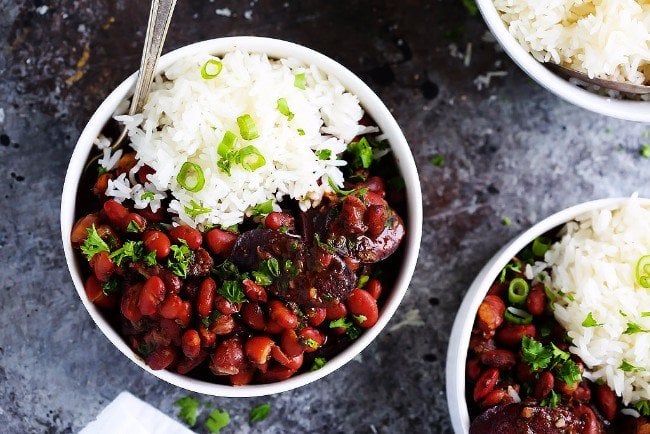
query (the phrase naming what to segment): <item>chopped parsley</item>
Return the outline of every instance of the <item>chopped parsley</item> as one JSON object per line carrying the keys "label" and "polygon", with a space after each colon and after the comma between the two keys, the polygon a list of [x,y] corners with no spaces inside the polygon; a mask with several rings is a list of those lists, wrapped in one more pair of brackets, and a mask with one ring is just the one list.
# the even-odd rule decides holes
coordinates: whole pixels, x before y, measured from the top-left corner
{"label": "chopped parsley", "polygon": [[316,151],[315,154],[320,160],[329,160],[332,154],[332,151],[329,149],[322,149]]}
{"label": "chopped parsley", "polygon": [[570,355],[553,344],[546,346],[532,338],[525,336],[522,339],[522,360],[526,362],[530,367],[532,371],[536,371],[549,368],[554,371],[556,377],[568,385],[572,385],[582,380],[582,376],[576,363],[570,359]]}
{"label": "chopped parsley", "polygon": [[156,250],[153,250],[143,257],[143,261],[144,261],[146,265],[151,266],[157,265],[156,254]]}
{"label": "chopped parsley", "polygon": [[346,330],[346,334],[349,338],[353,340],[357,338],[361,334],[361,330],[352,323],[353,322],[348,321],[346,317],[343,317],[336,320],[330,322],[329,328],[342,328]]}
{"label": "chopped parsley", "polygon": [[174,404],[175,406],[179,407],[178,417],[189,426],[193,427],[196,423],[200,405],[198,401],[193,398],[188,396],[177,400]]}
{"label": "chopped parsley", "polygon": [[186,278],[190,262],[191,262],[193,255],[185,240],[180,240],[181,245],[171,245],[170,249],[171,253],[167,265],[170,270],[179,277]]}
{"label": "chopped parsley", "polygon": [[512,223],[511,219],[507,216],[504,216],[501,221],[502,225],[505,226],[510,226]]}
{"label": "chopped parsley", "polygon": [[265,419],[269,416],[270,412],[270,403],[265,403],[252,408],[249,415],[249,420],[250,424],[259,422]]}
{"label": "chopped parsley", "polygon": [[650,330],[645,329],[640,326],[639,324],[632,322],[627,322],[627,327],[623,334],[632,334],[639,333],[650,332]]}
{"label": "chopped parsley", "polygon": [[242,286],[240,282],[235,280],[225,280],[219,290],[219,294],[226,298],[229,302],[234,303],[241,303],[246,301],[246,299]]}
{"label": "chopped parsley", "polygon": [[274,200],[270,199],[266,201],[258,204],[251,208],[251,212],[252,216],[258,216],[270,214],[273,210],[273,201]]}
{"label": "chopped parsley", "polygon": [[270,259],[264,260],[260,262],[259,272],[264,273],[272,279],[278,277],[280,274],[280,268],[278,260],[272,257]]}
{"label": "chopped parsley", "polygon": [[213,434],[219,433],[221,429],[227,426],[230,422],[230,417],[227,411],[223,410],[215,409],[209,415],[205,423],[205,427]]}
{"label": "chopped parsley", "polygon": [[645,369],[640,367],[635,366],[624,360],[623,360],[619,368],[621,370],[624,372],[635,372],[642,371]]}
{"label": "chopped parsley", "polygon": [[107,296],[108,296],[118,291],[118,282],[113,279],[108,281],[102,283],[102,292]]}
{"label": "chopped parsley", "polygon": [[650,317],[650,312],[641,312],[641,316],[644,317]]}
{"label": "chopped parsley", "polygon": [[144,192],[141,196],[141,200],[151,200],[155,199],[155,194],[152,192],[147,191],[149,192]]}
{"label": "chopped parsley", "polygon": [[300,128],[298,128],[297,131],[298,135],[303,136],[306,134],[304,130]]}
{"label": "chopped parsley", "polygon": [[431,163],[436,167],[443,167],[445,163],[445,159],[444,155],[441,154],[437,154],[431,158]]}
{"label": "chopped parsley", "polygon": [[573,360],[569,359],[563,363],[559,365],[556,370],[556,374],[559,379],[568,385],[572,385],[577,383],[582,380],[582,376],[578,367],[576,363]]}
{"label": "chopped parsley", "polygon": [[101,238],[96,229],[94,224],[89,228],[87,229],[88,235],[84,242],[81,246],[81,251],[86,257],[89,262],[97,253],[99,253],[103,251],[110,252],[110,250],[106,242]]}
{"label": "chopped parsley", "polygon": [[114,261],[118,265],[116,266],[121,266],[123,261],[127,260],[131,262],[135,262],[139,260],[143,257],[144,249],[144,245],[142,241],[126,241],[121,247],[109,255],[110,259]]}
{"label": "chopped parsley", "polygon": [[303,341],[305,345],[313,349],[317,349],[319,346],[318,342],[311,338],[308,338]]}
{"label": "chopped parsley", "polygon": [[592,312],[589,312],[586,317],[582,324],[583,327],[593,327],[602,326],[602,324],[597,322],[594,318],[592,314]]}
{"label": "chopped parsley", "polygon": [[650,416],[650,402],[646,400],[640,400],[633,404],[633,406],[641,415],[646,416]]}
{"label": "chopped parsley", "polygon": [[373,151],[372,147],[366,137],[362,137],[359,141],[355,142],[351,142],[347,147],[347,151],[351,153],[353,158],[350,164],[354,168],[361,168],[368,169],[372,163],[373,159]]}
{"label": "chopped parsley", "polygon": [[322,357],[318,357],[314,359],[312,366],[310,369],[310,371],[315,371],[321,369],[326,363],[326,359]]}
{"label": "chopped parsley", "polygon": [[132,220],[128,223],[126,231],[130,233],[139,233],[143,231],[144,229],[144,227],[140,227],[136,222],[135,220]]}
{"label": "chopped parsley", "polygon": [[551,390],[549,395],[539,403],[543,406],[546,406],[551,408],[555,408],[559,405],[561,398],[554,390]]}
{"label": "chopped parsley", "polygon": [[290,277],[294,278],[298,276],[299,272],[298,267],[292,263],[294,262],[288,259],[284,262],[283,268],[285,272],[289,274]]}
{"label": "chopped parsley", "polygon": [[523,336],[522,341],[522,358],[531,368],[531,370],[536,371],[548,367],[553,357],[553,350],[549,347],[544,347],[544,345],[533,338],[527,336]]}
{"label": "chopped parsley", "polygon": [[306,89],[306,77],[305,73],[299,73],[294,75],[294,86],[299,89],[304,90]]}
{"label": "chopped parsley", "polygon": [[203,206],[194,200],[190,200],[190,205],[192,206],[185,206],[184,209],[185,213],[189,216],[193,218],[194,218],[201,214],[205,214],[210,212],[213,211],[209,208]]}
{"label": "chopped parsley", "polygon": [[253,271],[252,274],[255,280],[255,283],[261,286],[266,286],[270,285],[273,281],[269,275],[259,271]]}
{"label": "chopped parsley", "polygon": [[650,158],[650,144],[646,143],[642,145],[639,151],[640,155],[644,158]]}

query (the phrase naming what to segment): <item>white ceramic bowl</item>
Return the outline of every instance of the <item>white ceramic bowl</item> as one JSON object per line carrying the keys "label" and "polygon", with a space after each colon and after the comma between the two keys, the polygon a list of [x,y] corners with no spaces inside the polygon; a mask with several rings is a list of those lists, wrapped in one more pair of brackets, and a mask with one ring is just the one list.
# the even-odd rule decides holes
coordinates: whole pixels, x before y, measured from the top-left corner
{"label": "white ceramic bowl", "polygon": [[[470,337],[476,313],[487,292],[504,267],[508,264],[513,257],[536,238],[550,230],[571,221],[581,214],[601,208],[619,206],[630,198],[612,198],[586,202],[563,210],[544,219],[512,240],[495,254],[483,268],[474,280],[465,296],[454,321],[447,354],[446,369],[446,386],[448,406],[453,427],[456,433],[468,433],[470,422],[465,394],[466,380],[465,368]],[[641,199],[645,203],[650,204],[650,199]]]}
{"label": "white ceramic bowl", "polygon": [[270,57],[293,57],[307,64],[315,64],[323,71],[336,77],[351,92],[357,96],[366,112],[371,116],[388,139],[406,186],[408,209],[408,219],[405,255],[394,286],[381,310],[378,322],[364,333],[346,349],[326,363],[320,370],[300,374],[281,382],[259,385],[234,386],[222,385],[194,379],[165,370],[153,371],[129,347],[103,317],[99,310],[86,298],[80,265],[77,261],[70,242],[70,235],[74,220],[79,179],[92,147],[92,143],[116,109],[119,103],[132,94],[136,79],[136,74],[131,75],[110,94],[93,115],[83,131],[73,152],[64,183],[61,207],[61,222],[62,238],[67,264],[77,291],[84,305],[99,328],[118,349],[141,368],[170,383],[189,390],[215,396],[242,397],[260,396],[282,392],[307,384],[335,371],[355,357],[379,334],[393,315],[406,291],[414,270],[420,245],[422,225],[422,202],[420,184],[412,154],[404,136],[392,115],[376,94],[353,73],[335,61],[310,49],[286,41],[255,37],[233,37],[209,40],[189,45],[166,54],[160,59],[158,71],[162,71],[180,58],[199,52],[221,55],[236,49],[265,53]]}
{"label": "white ceramic bowl", "polygon": [[573,104],[594,112],[621,119],[643,122],[650,122],[650,101],[619,100],[599,95],[581,88],[573,84],[549,70],[542,64],[533,58],[516,40],[508,31],[494,5],[493,0],[475,0],[488,26],[506,52],[524,72],[541,85],[558,96]]}

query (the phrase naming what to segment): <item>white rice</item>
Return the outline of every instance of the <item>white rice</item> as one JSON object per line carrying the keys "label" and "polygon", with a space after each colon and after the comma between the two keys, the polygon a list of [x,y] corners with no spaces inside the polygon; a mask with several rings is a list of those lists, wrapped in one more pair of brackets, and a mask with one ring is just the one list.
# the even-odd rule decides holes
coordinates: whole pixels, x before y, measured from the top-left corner
{"label": "white rice", "polygon": [[[621,208],[597,210],[565,225],[563,237],[546,252],[545,261],[551,269],[550,280],[545,283],[560,296],[553,306],[555,317],[566,330],[572,341],[570,351],[580,357],[588,369],[585,376],[593,381],[602,380],[626,403],[650,399],[650,332],[624,334],[629,322],[637,323],[643,330],[650,330],[650,317],[644,316],[643,312],[650,312],[650,290],[640,286],[636,279],[636,265],[640,257],[650,254],[650,207],[641,204],[639,200],[634,198]],[[599,326],[584,327],[582,323],[590,313]],[[621,368],[623,361],[639,369],[625,372]]]}
{"label": "white rice", "polygon": [[[318,204],[324,193],[329,191],[328,178],[340,186],[344,180],[339,168],[347,163],[337,157],[355,136],[378,131],[376,127],[366,127],[358,123],[364,114],[357,97],[346,91],[338,81],[312,65],[306,65],[292,59],[271,60],[262,54],[234,51],[221,58],[205,55],[180,60],[167,69],[163,77],[157,77],[142,113],[133,116],[123,115],[114,117],[126,126],[139,162],[130,173],[110,182],[107,194],[119,201],[132,198],[136,208],[159,205],[168,190],[172,195],[169,211],[177,215],[179,221],[193,226],[214,225],[230,226],[241,222],[254,206],[272,198],[275,210],[280,210],[276,202],[286,195],[297,200],[303,210]],[[252,144],[264,157],[267,164],[253,171],[245,170],[240,164],[233,164],[230,176],[219,169],[217,148],[227,130],[238,135],[236,149]],[[185,190],[176,179],[184,162],[199,164],[205,177],[205,185],[198,193]],[[242,139],[236,119],[243,114],[251,115],[260,137],[250,140]],[[210,59],[220,60],[224,68],[215,79],[203,79],[200,68]],[[144,163],[156,170],[145,185],[138,185],[134,175]],[[283,115],[277,108],[279,98],[285,98],[294,118]],[[192,207],[192,202],[210,210],[195,216],[188,215],[187,209]],[[306,85],[304,91],[294,85],[295,75],[305,73]],[[325,149],[331,150],[331,158],[320,160],[314,152]],[[114,164],[115,156],[104,155],[102,163],[106,166]],[[149,195],[141,196],[148,191],[154,193],[155,199]]]}
{"label": "white rice", "polygon": [[560,64],[588,74],[591,78],[596,77],[640,84],[650,80],[650,5],[647,1],[623,0],[494,0],[494,4],[502,19],[515,39],[539,61]]}

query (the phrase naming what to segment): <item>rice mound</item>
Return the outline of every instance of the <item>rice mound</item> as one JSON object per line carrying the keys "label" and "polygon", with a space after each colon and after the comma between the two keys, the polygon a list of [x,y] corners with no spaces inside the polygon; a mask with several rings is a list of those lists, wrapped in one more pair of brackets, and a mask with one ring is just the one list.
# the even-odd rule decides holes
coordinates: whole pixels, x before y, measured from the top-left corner
{"label": "rice mound", "polygon": [[[233,51],[220,58],[207,55],[199,55],[177,61],[155,80],[142,113],[133,116],[123,115],[114,118],[126,126],[133,147],[137,152],[137,165],[130,172],[110,181],[106,194],[119,201],[131,199],[139,210],[149,206],[155,211],[167,194],[171,194],[169,209],[180,222],[193,226],[220,225],[226,227],[240,223],[255,205],[272,200],[274,209],[279,210],[277,202],[285,196],[296,199],[303,210],[318,204],[325,192],[331,191],[327,178],[342,186],[343,177],[340,167],[347,163],[337,157],[355,136],[379,130],[359,124],[363,113],[357,97],[346,91],[338,81],[312,65],[306,65],[294,59],[270,60],[263,54]],[[237,135],[237,148],[252,145],[262,154],[266,162],[263,166],[251,171],[233,163],[230,176],[219,168],[217,149],[227,130]],[[185,162],[198,163],[204,175],[206,185],[198,192],[187,191],[176,179]],[[260,137],[244,141],[236,119],[245,114],[251,115]],[[214,79],[202,78],[201,69],[210,58],[222,62],[222,70]],[[116,160],[101,139],[96,142],[104,153],[101,163],[109,170]],[[135,174],[145,164],[156,170],[143,185],[138,183]],[[285,99],[292,116],[280,112],[277,101]],[[294,83],[298,74],[304,74],[304,89]],[[323,160],[315,153],[320,150],[330,150],[331,154]],[[191,209],[203,211],[198,214]]]}
{"label": "rice mound", "polygon": [[[640,286],[636,278],[636,264],[642,256],[650,254],[650,207],[635,199],[620,208],[598,210],[587,214],[564,226],[562,239],[547,250],[542,267],[550,267],[550,274],[544,282],[559,296],[553,306],[555,318],[568,331],[568,335],[572,340],[570,351],[580,357],[588,368],[584,375],[593,381],[602,380],[627,404],[650,399],[650,331],[650,305],[650,290]],[[629,323],[636,323],[643,331],[624,335]],[[597,324],[588,327],[581,325],[590,313]]]}
{"label": "rice mound", "polygon": [[533,0],[494,0],[494,4],[511,35],[539,61],[556,63],[588,74],[591,78],[595,77],[639,84],[650,81],[650,3],[646,0],[549,0],[545,1]]}

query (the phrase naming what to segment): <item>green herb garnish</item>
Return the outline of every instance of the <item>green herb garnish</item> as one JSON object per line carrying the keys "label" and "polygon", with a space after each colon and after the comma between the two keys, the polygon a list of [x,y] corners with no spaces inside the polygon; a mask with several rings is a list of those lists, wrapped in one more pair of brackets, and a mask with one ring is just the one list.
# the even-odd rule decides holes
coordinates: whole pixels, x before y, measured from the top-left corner
{"label": "green herb garnish", "polygon": [[196,400],[189,396],[177,400],[174,404],[175,406],[179,407],[178,417],[189,426],[192,427],[196,424],[200,403]]}
{"label": "green herb garnish", "polygon": [[332,154],[332,151],[329,149],[322,149],[316,151],[315,154],[320,160],[329,160]]}
{"label": "green herb garnish", "polygon": [[304,90],[306,89],[306,77],[305,73],[299,73],[294,75],[294,86],[299,89]]}
{"label": "green herb garnish", "polygon": [[110,250],[107,244],[99,235],[96,229],[94,224],[89,228],[87,229],[88,235],[81,246],[81,251],[86,257],[89,262],[97,253],[99,253],[103,251],[110,252]]}
{"label": "green herb garnish", "polygon": [[266,215],[272,212],[273,212],[273,201],[274,200],[270,199],[269,200],[258,204],[251,208],[251,215],[253,216],[257,216]]}
{"label": "green herb garnish", "polygon": [[322,357],[318,357],[314,359],[312,366],[310,369],[310,371],[315,371],[322,368],[326,363],[326,359]]}
{"label": "green herb garnish", "polygon": [[294,117],[294,113],[291,112],[288,105],[287,101],[285,98],[281,98],[277,100],[277,109],[282,115],[286,116],[289,121],[291,121]]}
{"label": "green herb garnish", "polygon": [[131,262],[136,262],[143,257],[144,250],[144,246],[143,242],[139,241],[126,241],[120,249],[116,250],[109,255],[110,259],[114,261],[118,265],[116,266],[121,266],[123,261],[127,260]]}
{"label": "green herb garnish", "polygon": [[179,240],[181,244],[179,245],[171,245],[171,254],[168,260],[167,267],[175,274],[180,277],[185,278],[187,277],[188,268],[193,256],[192,252],[185,241],[186,240]]}
{"label": "green herb garnish", "polygon": [[373,151],[372,147],[366,137],[362,137],[359,141],[355,142],[351,142],[347,147],[347,151],[352,154],[352,158],[351,165],[355,168],[360,168],[368,169],[373,161]]}
{"label": "green herb garnish", "polygon": [[265,419],[269,416],[270,412],[270,403],[265,403],[252,408],[249,415],[249,420],[250,424],[259,422]]}
{"label": "green herb garnish", "polygon": [[431,163],[436,167],[443,167],[445,162],[445,158],[444,155],[440,154],[437,154],[431,158]]}
{"label": "green herb garnish", "polygon": [[627,322],[627,327],[623,334],[632,334],[639,333],[650,332],[650,330],[645,329],[640,326],[639,324],[632,322]]}
{"label": "green herb garnish", "polygon": [[215,59],[210,59],[204,63],[201,69],[201,75],[203,79],[212,79],[219,75],[222,70],[223,66],[221,62]]}
{"label": "green herb garnish", "polygon": [[209,430],[210,433],[215,434],[219,433],[221,429],[227,426],[230,422],[230,417],[227,411],[223,410],[215,409],[209,415],[205,423],[205,427]]}
{"label": "green herb garnish", "polygon": [[194,218],[201,214],[203,214],[208,213],[212,211],[211,209],[203,206],[194,200],[190,200],[190,207],[186,206],[184,208],[185,213],[190,217]]}
{"label": "green herb garnish", "polygon": [[602,324],[597,322],[594,318],[592,314],[592,312],[589,312],[586,317],[582,324],[583,327],[593,327],[602,326]]}
{"label": "green herb garnish", "polygon": [[235,304],[245,302],[246,298],[241,284],[239,281],[231,280],[225,280],[219,290],[219,294],[221,295],[229,301]]}
{"label": "green herb garnish", "polygon": [[619,369],[625,372],[634,372],[643,371],[644,369],[645,368],[637,367],[631,364],[624,360],[623,360],[620,366],[619,365]]}

